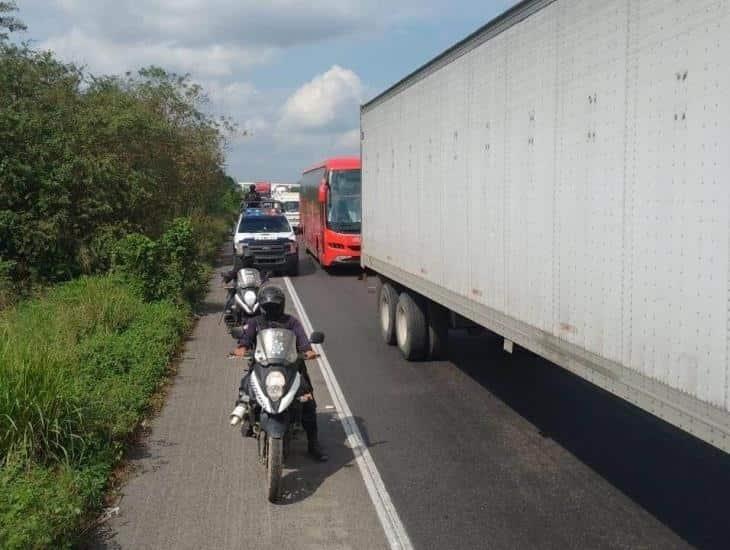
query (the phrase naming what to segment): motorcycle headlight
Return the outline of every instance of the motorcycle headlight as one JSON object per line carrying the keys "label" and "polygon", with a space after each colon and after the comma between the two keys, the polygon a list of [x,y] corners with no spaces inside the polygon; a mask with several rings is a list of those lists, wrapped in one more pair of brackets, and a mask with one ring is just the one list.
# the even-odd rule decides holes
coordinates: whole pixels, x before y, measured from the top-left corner
{"label": "motorcycle headlight", "polygon": [[246,290],[243,295],[243,300],[244,302],[247,306],[252,307],[256,304],[257,298],[256,292],[252,290]]}
{"label": "motorcycle headlight", "polygon": [[275,371],[269,373],[266,377],[265,381],[266,391],[269,397],[274,401],[278,401],[283,395],[286,382],[284,375],[281,372]]}

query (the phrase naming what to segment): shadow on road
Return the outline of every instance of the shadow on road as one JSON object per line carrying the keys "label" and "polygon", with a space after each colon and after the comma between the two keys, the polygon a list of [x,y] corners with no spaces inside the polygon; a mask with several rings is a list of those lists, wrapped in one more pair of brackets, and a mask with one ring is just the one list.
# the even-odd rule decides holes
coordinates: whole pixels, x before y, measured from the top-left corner
{"label": "shadow on road", "polygon": [[730,493],[730,457],[718,450],[598,388],[526,350],[519,349],[511,356],[501,350],[501,339],[492,333],[474,338],[454,331],[450,337],[451,361],[461,370],[535,426],[544,437],[552,439],[692,545],[701,548],[727,548],[730,540],[730,524],[724,503]]}
{"label": "shadow on road", "polygon": [[[285,461],[285,473],[283,477],[283,491],[281,500],[276,505],[289,505],[298,503],[313,495],[324,482],[328,478],[343,468],[357,468],[353,452],[345,443],[345,437],[340,420],[334,412],[319,413],[318,414],[318,423],[320,434],[320,439],[330,459],[325,463],[316,462],[308,456],[306,436],[302,433],[293,443],[291,452]],[[366,445],[369,446],[367,432],[363,430],[365,424],[361,418],[355,416],[355,421],[360,428]]]}
{"label": "shadow on road", "polygon": [[[214,315],[220,315],[223,309],[223,305],[218,301],[207,301],[205,300],[198,303],[196,307],[196,313],[201,316]],[[211,285],[219,284],[215,279],[211,281]]]}
{"label": "shadow on road", "polygon": [[359,264],[352,265],[351,263],[346,265],[335,265],[330,267],[326,269],[328,275],[334,277],[358,277],[363,272]]}
{"label": "shadow on road", "polygon": [[326,271],[327,275],[335,277],[355,277],[360,276],[362,270],[359,264],[334,265],[328,268],[322,268],[312,256],[306,253],[302,253],[300,256],[299,265],[299,276],[307,276],[312,275],[319,270]]}
{"label": "shadow on road", "polygon": [[309,276],[314,274],[317,270],[318,266],[312,256],[305,252],[301,252],[299,259],[299,276]]}

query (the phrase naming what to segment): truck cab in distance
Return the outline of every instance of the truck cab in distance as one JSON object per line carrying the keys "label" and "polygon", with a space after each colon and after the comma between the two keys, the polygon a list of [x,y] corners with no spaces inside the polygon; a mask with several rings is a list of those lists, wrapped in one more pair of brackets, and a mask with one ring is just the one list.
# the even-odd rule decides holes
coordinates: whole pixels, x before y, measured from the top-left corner
{"label": "truck cab in distance", "polygon": [[298,192],[286,192],[277,196],[282,205],[284,214],[287,219],[296,233],[299,233],[300,223],[300,215],[299,211],[300,199]]}

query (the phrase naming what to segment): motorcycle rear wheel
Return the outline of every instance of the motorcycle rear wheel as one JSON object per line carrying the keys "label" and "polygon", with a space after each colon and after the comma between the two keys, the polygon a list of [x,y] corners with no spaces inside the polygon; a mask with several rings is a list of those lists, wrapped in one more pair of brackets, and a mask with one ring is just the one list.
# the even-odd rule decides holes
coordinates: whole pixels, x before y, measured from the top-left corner
{"label": "motorcycle rear wheel", "polygon": [[267,435],[268,441],[267,480],[268,500],[273,503],[279,499],[281,494],[281,483],[283,456],[283,440],[280,438],[274,438]]}

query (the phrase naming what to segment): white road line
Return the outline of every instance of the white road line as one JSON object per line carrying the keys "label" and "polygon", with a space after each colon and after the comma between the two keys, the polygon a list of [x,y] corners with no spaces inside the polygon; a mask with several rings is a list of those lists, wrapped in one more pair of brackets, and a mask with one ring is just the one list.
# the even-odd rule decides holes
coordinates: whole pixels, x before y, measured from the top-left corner
{"label": "white road line", "polygon": [[[353,451],[357,464],[386,536],[391,549],[396,550],[412,550],[413,546],[400,519],[393,503],[354,418],[325,353],[321,346],[315,346],[320,356],[318,363],[346,435],[348,445]],[[284,277],[284,281],[302,323],[307,332],[311,333],[313,328],[302,303],[289,277]]]}

